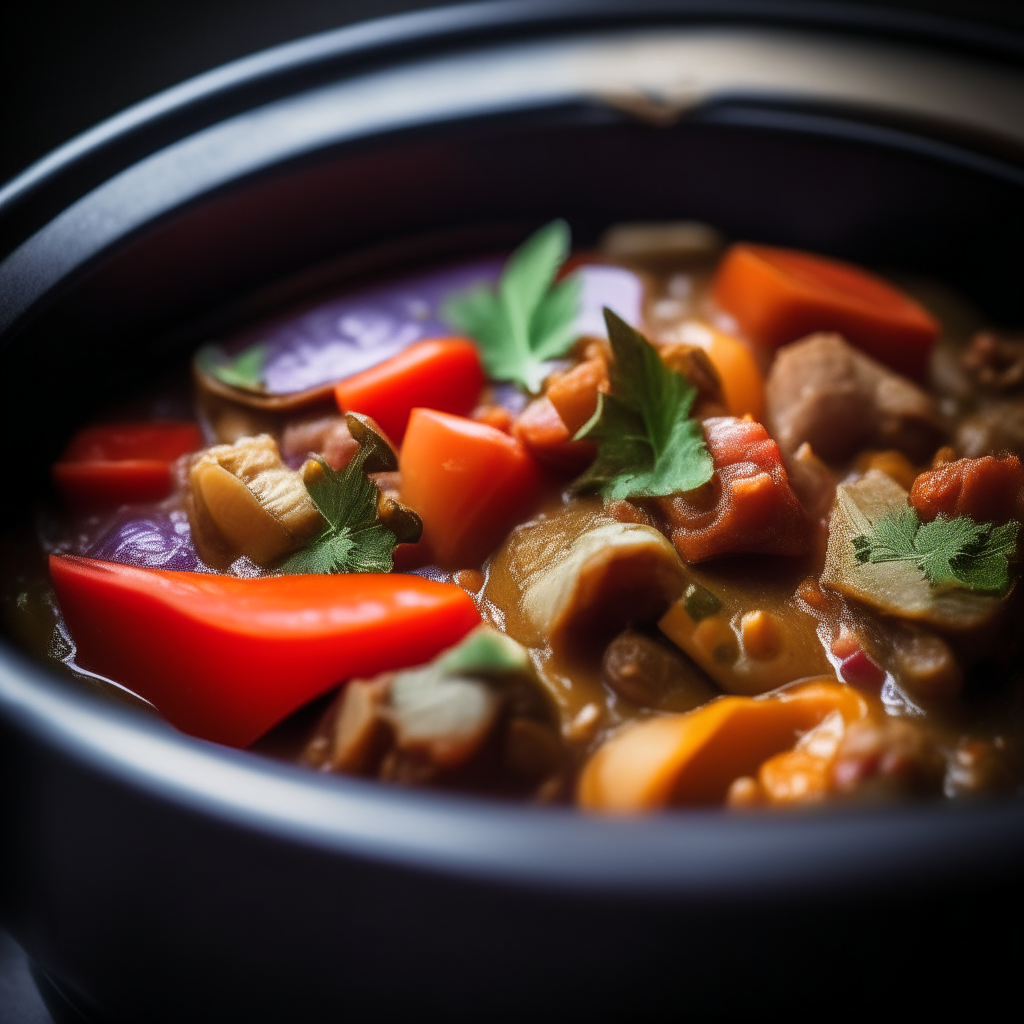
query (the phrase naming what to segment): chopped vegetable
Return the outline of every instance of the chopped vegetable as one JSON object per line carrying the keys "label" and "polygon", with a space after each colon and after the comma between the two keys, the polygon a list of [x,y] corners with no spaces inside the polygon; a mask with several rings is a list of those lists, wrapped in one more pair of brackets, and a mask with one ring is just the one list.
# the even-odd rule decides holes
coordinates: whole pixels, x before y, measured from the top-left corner
{"label": "chopped vegetable", "polygon": [[607,500],[667,495],[696,488],[710,480],[714,466],[701,435],[700,424],[689,416],[697,391],[683,376],[671,371],[643,336],[607,309],[605,316],[615,361],[610,368],[611,394],[599,394],[597,410],[575,437],[598,441],[598,457],[576,484],[580,489],[597,488]]}
{"label": "chopped vegetable", "polygon": [[886,515],[873,522],[869,532],[854,537],[852,542],[858,561],[863,563],[906,562],[915,565],[935,588],[961,586],[972,591],[1003,596],[1010,588],[1008,559],[1014,555],[1019,524],[1015,520],[998,527],[992,523],[977,523],[966,515],[950,520],[942,517],[923,524],[914,508],[906,508]]}
{"label": "chopped vegetable", "polygon": [[722,804],[734,779],[754,774],[764,761],[794,744],[800,733],[813,728],[836,710],[848,724],[865,719],[869,710],[866,700],[852,687],[829,681],[808,682],[767,698],[723,697],[695,711],[631,723],[603,744],[585,765],[578,785],[578,800],[586,810],[623,813],[648,811],[669,806],[704,806]]}
{"label": "chopped vegetable", "polygon": [[74,436],[58,462],[52,468],[53,481],[62,498],[72,508],[82,511],[113,507],[121,504],[159,500],[167,496],[172,490],[171,464],[179,457],[200,448],[204,442],[198,425],[188,422],[148,422],[125,423],[83,428]]}
{"label": "chopped vegetable", "polygon": [[707,673],[721,689],[728,693],[750,696],[764,693],[799,679],[830,673],[830,665],[817,634],[818,624],[816,617],[796,607],[787,607],[784,617],[768,610],[743,593],[720,597],[698,583],[690,583],[683,596],[668,609],[658,623],[660,630]]}
{"label": "chopped vegetable", "polygon": [[591,441],[573,440],[570,432],[549,397],[545,395],[532,400],[512,424],[512,434],[525,446],[538,462],[566,474],[577,474],[592,463],[597,452],[597,446]]}
{"label": "chopped vegetable", "polygon": [[923,378],[932,347],[939,332],[937,323],[920,305],[878,277],[850,264],[793,250],[741,244],[731,247],[720,265],[713,284],[713,296],[722,309],[734,317],[745,334],[756,342],[774,348],[817,331],[836,331],[896,371],[918,379]]}
{"label": "chopped vegetable", "polygon": [[579,282],[572,276],[555,284],[555,276],[568,255],[570,242],[569,228],[565,221],[556,220],[536,232],[510,256],[503,270],[497,293],[486,287],[480,287],[448,299],[443,308],[443,315],[456,328],[477,341],[488,376],[495,380],[515,382],[535,394],[550,370],[547,364],[565,353],[575,339],[575,323],[579,301]]}
{"label": "chopped vegetable", "polygon": [[764,407],[764,379],[753,352],[744,342],[723,331],[702,322],[690,321],[678,328],[674,335],[682,342],[700,347],[707,355],[718,376],[728,414],[740,417],[749,415],[758,420],[762,418]]}
{"label": "chopped vegetable", "polygon": [[199,737],[244,747],[298,707],[346,679],[421,664],[459,639],[480,620],[472,599],[459,587],[405,575],[275,576],[256,579],[145,569],[68,556],[51,556],[50,572],[59,603],[83,666],[121,682],[152,702],[176,727]]}
{"label": "chopped vegetable", "polygon": [[[369,682],[355,681],[345,688],[306,750],[306,760],[321,767],[352,774],[373,775],[394,781],[426,783],[462,767],[486,747],[499,731],[505,731],[506,762],[511,753],[513,774],[533,776],[553,770],[560,758],[557,735],[552,726],[553,710],[537,683],[527,652],[514,641],[484,624],[426,666],[383,675]],[[547,746],[538,764],[538,746]]]}
{"label": "chopped vegetable", "polygon": [[910,502],[923,521],[929,522],[940,516],[955,518],[966,516],[979,523],[988,522],[1004,523],[1010,520],[1024,518],[1024,468],[1016,454],[997,458],[990,456],[974,459],[962,459],[947,463],[917,476],[911,488]]}
{"label": "chopped vegetable", "polygon": [[417,342],[391,358],[338,383],[335,388],[335,397],[342,412],[356,412],[371,416],[394,443],[401,444],[412,408],[426,407],[458,415],[469,415],[475,406],[484,381],[478,353],[473,343],[458,337]]}
{"label": "chopped vegetable", "polygon": [[226,355],[218,345],[208,345],[196,354],[196,364],[199,369],[213,377],[225,385],[247,391],[264,393],[263,370],[268,348],[262,344],[256,344],[244,350],[233,358]]}
{"label": "chopped vegetable", "polygon": [[569,370],[553,376],[547,383],[545,390],[546,397],[554,407],[570,435],[575,435],[596,412],[599,394],[607,393],[610,388],[607,364],[604,359],[596,356],[584,360]]}
{"label": "chopped vegetable", "polygon": [[[830,523],[827,560],[821,583],[893,616],[928,623],[942,630],[970,631],[992,620],[1002,606],[996,595],[1002,591],[1010,542],[1017,526],[978,529],[978,524],[937,519],[919,539],[919,531],[925,529],[907,503],[908,493],[885,474],[874,469],[855,483],[839,486]],[[935,586],[927,574],[929,567],[940,586]],[[956,574],[963,572],[966,582]]]}
{"label": "chopped vegetable", "polygon": [[400,454],[401,500],[422,518],[424,541],[440,564],[456,568],[478,565],[509,530],[533,506],[539,483],[538,469],[530,456],[517,439],[479,422],[432,410],[414,409]]}
{"label": "chopped vegetable", "polygon": [[718,416],[703,422],[707,450],[713,460],[714,474],[710,483],[702,489],[658,500],[657,504],[666,518],[673,542],[686,562],[695,563],[733,553],[748,552],[785,555],[798,555],[807,550],[809,538],[808,519],[791,486],[777,445],[758,422]]}
{"label": "chopped vegetable", "polygon": [[216,446],[207,450],[193,463],[189,476],[191,488],[190,518],[193,538],[200,556],[211,566],[224,568],[243,555],[262,566],[268,566],[307,543],[322,530],[324,521],[307,492],[302,475],[288,468],[282,461],[275,440],[267,434],[241,439],[232,445]]}
{"label": "chopped vegetable", "polygon": [[654,528],[628,523],[604,522],[580,534],[563,550],[548,548],[545,566],[524,586],[522,608],[538,633],[553,646],[560,647],[614,634],[627,624],[656,620],[684,589],[683,569],[671,544]]}

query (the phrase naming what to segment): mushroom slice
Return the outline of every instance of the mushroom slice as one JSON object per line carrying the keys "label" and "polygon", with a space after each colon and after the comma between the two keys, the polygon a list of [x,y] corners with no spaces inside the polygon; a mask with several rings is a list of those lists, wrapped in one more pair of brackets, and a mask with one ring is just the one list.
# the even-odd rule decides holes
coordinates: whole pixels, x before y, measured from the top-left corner
{"label": "mushroom slice", "polygon": [[523,607],[534,628],[555,647],[569,645],[594,635],[610,638],[628,624],[655,620],[683,592],[684,571],[673,545],[655,529],[640,524],[611,522],[598,525],[579,536],[530,581],[523,594]]}
{"label": "mushroom slice", "polygon": [[217,568],[224,568],[243,554],[261,566],[267,566],[306,543],[325,525],[323,519],[310,498],[301,474],[288,468],[282,461],[275,441],[267,434],[208,449],[193,462],[189,475],[191,488],[190,519],[196,548],[203,560]]}

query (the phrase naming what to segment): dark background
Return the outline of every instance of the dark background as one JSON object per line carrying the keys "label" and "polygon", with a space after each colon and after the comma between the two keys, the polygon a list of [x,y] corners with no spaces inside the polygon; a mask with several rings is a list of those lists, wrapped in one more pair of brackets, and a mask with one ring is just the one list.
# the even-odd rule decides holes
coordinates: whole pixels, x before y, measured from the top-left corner
{"label": "dark background", "polygon": [[[48,2],[44,0],[7,0],[0,21],[0,182],[6,181],[51,149],[117,111],[193,75],[268,46],[368,18],[434,6],[421,0],[147,0],[128,4]],[[863,5],[956,15],[999,28],[1024,29],[1024,2],[1001,0],[859,0]],[[815,0],[822,6],[839,0]]]}

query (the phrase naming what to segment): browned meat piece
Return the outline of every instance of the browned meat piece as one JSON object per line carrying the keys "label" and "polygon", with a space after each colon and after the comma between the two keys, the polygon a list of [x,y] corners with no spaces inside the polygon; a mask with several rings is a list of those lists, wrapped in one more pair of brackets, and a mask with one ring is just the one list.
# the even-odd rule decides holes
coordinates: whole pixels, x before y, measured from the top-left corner
{"label": "browned meat piece", "polygon": [[992,403],[960,423],[956,431],[954,442],[955,450],[962,456],[972,458],[988,455],[1011,453],[1024,457],[1024,401],[1006,400]]}
{"label": "browned meat piece", "polygon": [[871,798],[900,797],[910,795],[939,795],[942,790],[945,762],[938,748],[925,729],[906,719],[886,719],[880,722],[865,721],[851,724],[842,740],[832,767],[832,783],[836,792],[842,795]]}
{"label": "browned meat piece", "polygon": [[636,631],[626,630],[613,640],[606,650],[602,662],[602,678],[620,696],[641,707],[664,708],[671,700],[674,710],[685,710],[699,706],[716,696],[716,691],[707,681],[700,670],[677,650]]}
{"label": "browned meat piece", "polygon": [[864,448],[897,449],[918,462],[927,459],[941,442],[944,431],[932,399],[916,385],[852,347],[837,334],[818,333],[780,349],[766,383],[766,424],[784,452],[793,453],[807,441],[816,455],[832,463],[844,462]]}
{"label": "browned meat piece", "polygon": [[1024,389],[1024,336],[1010,337],[987,331],[977,333],[961,355],[961,364],[978,391],[1003,394]]}
{"label": "browned meat piece", "polygon": [[290,422],[284,429],[281,442],[281,452],[284,459],[294,464],[294,460],[306,458],[310,453],[322,456],[332,469],[339,471],[347,465],[359,449],[359,443],[354,439],[344,418],[337,414]]}

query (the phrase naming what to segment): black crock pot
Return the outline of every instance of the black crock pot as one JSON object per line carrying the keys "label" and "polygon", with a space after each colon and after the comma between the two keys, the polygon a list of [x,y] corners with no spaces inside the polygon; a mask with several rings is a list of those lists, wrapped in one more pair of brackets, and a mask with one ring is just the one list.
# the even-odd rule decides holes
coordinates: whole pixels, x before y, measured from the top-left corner
{"label": "black crock pot", "polygon": [[[389,267],[510,241],[551,216],[566,216],[583,244],[613,220],[704,219],[733,236],[803,247],[950,280],[997,320],[1020,323],[1024,271],[1024,51],[1018,39],[945,21],[831,5],[546,2],[436,10],[313,37],[231,64],[129,110],[48,157],[0,191],[0,403],[7,479],[4,524],[17,520],[72,423],[218,329],[295,297]],[[69,1019],[124,1021],[470,1018],[740,1010],[834,1013],[901,984],[917,996],[994,995],[1011,979],[1016,940],[1001,930],[1023,907],[1024,804],[1015,799],[952,807],[923,805],[771,817],[684,813],[624,822],[328,778],[193,739],[144,714],[100,700],[5,644],[0,649],[0,788],[4,826],[0,912]]]}

